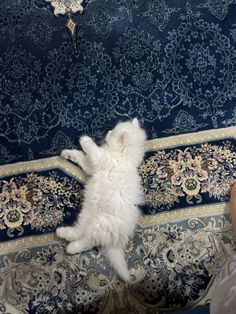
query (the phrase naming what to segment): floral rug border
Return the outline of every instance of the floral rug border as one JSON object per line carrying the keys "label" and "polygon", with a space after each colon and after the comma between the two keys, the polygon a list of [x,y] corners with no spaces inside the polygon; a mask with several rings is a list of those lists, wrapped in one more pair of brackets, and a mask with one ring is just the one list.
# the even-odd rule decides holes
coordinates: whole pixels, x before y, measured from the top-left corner
{"label": "floral rug border", "polygon": [[[200,206],[191,207],[179,210],[152,215],[146,216],[142,215],[139,220],[139,225],[142,227],[150,227],[157,224],[175,223],[181,220],[187,220],[192,218],[211,217],[225,214],[229,212],[228,204],[224,203],[218,203],[220,204],[215,204]],[[34,245],[40,246],[62,242],[63,241],[56,237],[55,233],[49,233],[51,234],[41,235],[27,236],[21,239],[12,240],[0,243],[0,249],[2,253],[4,252],[15,251],[19,246],[24,249],[36,246]]]}
{"label": "floral rug border", "polygon": [[[227,128],[215,129],[204,131],[190,133],[167,137],[165,138],[158,138],[146,141],[145,148],[146,152],[156,150],[176,147],[177,146],[185,146],[191,144],[191,145],[202,142],[218,140],[226,138],[236,138],[236,126],[232,126]],[[86,176],[84,172],[78,167],[72,163],[66,160],[59,156],[44,158],[30,161],[26,161],[0,166],[0,177],[4,177],[8,176],[27,172],[32,171],[36,171],[53,169],[58,168],[64,171],[68,174],[82,182],[86,181]]]}
{"label": "floral rug border", "polygon": [[201,131],[197,132],[189,133],[178,135],[162,138],[157,138],[146,142],[145,148],[147,152],[149,151],[162,149],[173,148],[177,146],[184,146],[203,143],[204,142],[224,139],[227,138],[235,138],[236,140],[236,126],[235,126],[230,127],[217,129],[213,129],[205,131]]}

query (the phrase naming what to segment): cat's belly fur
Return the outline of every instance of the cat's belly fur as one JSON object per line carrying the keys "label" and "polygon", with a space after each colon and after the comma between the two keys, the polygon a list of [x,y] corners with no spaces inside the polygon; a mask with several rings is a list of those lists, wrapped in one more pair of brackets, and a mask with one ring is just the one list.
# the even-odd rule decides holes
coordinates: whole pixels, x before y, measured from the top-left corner
{"label": "cat's belly fur", "polygon": [[94,232],[94,226],[99,226],[99,228],[105,230],[111,226],[112,226],[111,234],[112,233],[116,234],[116,239],[120,241],[125,245],[129,236],[131,236],[138,220],[139,212],[137,205],[142,201],[142,197],[140,181],[137,173],[127,176],[116,174],[103,177],[99,173],[99,177],[93,176],[86,185],[82,214],[84,222],[87,226],[92,226],[90,232]]}
{"label": "cat's belly fur", "polygon": [[[102,205],[104,211],[107,211],[111,213],[116,210],[120,210],[124,207],[128,207],[133,205],[137,205],[142,203],[142,190],[138,174],[134,173],[125,173],[125,175],[115,174],[108,174],[110,175],[100,174],[91,178],[87,184],[85,191],[85,203],[91,207],[97,207],[98,205]],[[109,211],[112,210],[112,212]]]}

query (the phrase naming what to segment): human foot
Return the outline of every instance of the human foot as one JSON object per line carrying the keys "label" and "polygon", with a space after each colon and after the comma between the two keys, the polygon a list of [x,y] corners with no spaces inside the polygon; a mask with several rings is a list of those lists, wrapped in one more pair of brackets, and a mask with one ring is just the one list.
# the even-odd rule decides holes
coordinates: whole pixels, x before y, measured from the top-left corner
{"label": "human foot", "polygon": [[234,183],[231,187],[230,193],[229,208],[231,215],[232,219],[232,223],[235,235],[236,238],[236,182],[234,182]]}

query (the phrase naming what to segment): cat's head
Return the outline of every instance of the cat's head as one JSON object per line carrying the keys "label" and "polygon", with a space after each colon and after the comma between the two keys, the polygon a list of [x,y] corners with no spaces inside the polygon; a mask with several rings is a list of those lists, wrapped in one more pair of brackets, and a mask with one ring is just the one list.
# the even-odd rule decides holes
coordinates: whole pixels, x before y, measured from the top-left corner
{"label": "cat's head", "polygon": [[134,118],[133,120],[125,122],[118,123],[115,128],[109,131],[106,136],[106,142],[108,146],[114,149],[120,149],[143,146],[146,139],[146,135],[145,131],[141,128],[137,119],[138,118]]}

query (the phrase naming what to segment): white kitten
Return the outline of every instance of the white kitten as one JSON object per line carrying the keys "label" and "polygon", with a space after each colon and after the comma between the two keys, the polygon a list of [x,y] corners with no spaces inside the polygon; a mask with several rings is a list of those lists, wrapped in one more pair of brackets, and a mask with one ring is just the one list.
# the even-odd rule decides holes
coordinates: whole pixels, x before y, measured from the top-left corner
{"label": "white kitten", "polygon": [[56,230],[57,236],[67,239],[70,243],[67,247],[67,253],[72,254],[79,253],[90,249],[96,246],[101,246],[105,251],[106,256],[122,279],[126,281],[130,279],[126,261],[124,255],[124,250],[130,236],[132,235],[138,219],[139,214],[138,205],[143,203],[143,199],[141,182],[138,173],[138,167],[143,160],[144,152],[144,144],[146,137],[144,130],[140,128],[138,120],[136,118],[131,121],[118,124],[115,128],[107,133],[104,146],[98,147],[89,136],[83,136],[79,139],[84,152],[76,150],[63,150],[62,156],[75,162],[90,176],[85,188],[84,199],[82,209],[77,222],[73,227],[61,227]]}

